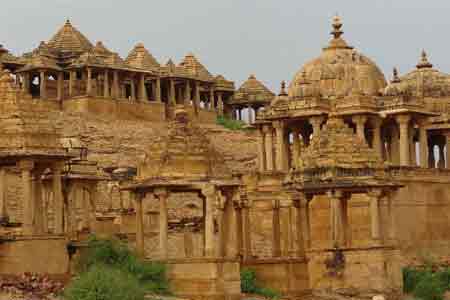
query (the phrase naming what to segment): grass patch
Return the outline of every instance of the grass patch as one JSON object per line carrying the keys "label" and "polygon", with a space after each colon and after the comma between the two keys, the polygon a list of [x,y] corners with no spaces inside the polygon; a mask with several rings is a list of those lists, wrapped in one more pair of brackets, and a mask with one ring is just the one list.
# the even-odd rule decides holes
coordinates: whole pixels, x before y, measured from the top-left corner
{"label": "grass patch", "polygon": [[245,130],[247,125],[247,124],[242,121],[235,120],[227,118],[223,116],[218,116],[216,120],[216,124],[224,127],[231,130]]}
{"label": "grass patch", "polygon": [[[147,262],[140,259],[123,243],[118,240],[110,239],[99,239],[93,236],[89,239],[87,247],[82,250],[77,265],[78,276],[69,286],[64,294],[65,299],[72,300],[116,299],[131,300],[142,300],[145,293],[169,294],[168,283],[166,277],[166,270],[165,265],[158,263]],[[126,291],[119,295],[130,295],[120,298],[111,298],[106,290],[110,289],[114,290],[118,287]],[[116,282],[121,280],[121,285]],[[93,299],[90,297],[96,295]]]}
{"label": "grass patch", "polygon": [[280,293],[270,288],[262,287],[258,284],[255,271],[251,269],[245,268],[241,270],[240,278],[241,276],[241,291],[244,293],[254,294],[263,296],[267,298],[273,299],[277,299],[280,297]]}
{"label": "grass patch", "polygon": [[442,300],[445,292],[450,290],[450,267],[435,269],[429,265],[424,268],[414,268],[408,267],[403,269],[404,291],[406,293],[411,293],[416,299],[423,300]]}

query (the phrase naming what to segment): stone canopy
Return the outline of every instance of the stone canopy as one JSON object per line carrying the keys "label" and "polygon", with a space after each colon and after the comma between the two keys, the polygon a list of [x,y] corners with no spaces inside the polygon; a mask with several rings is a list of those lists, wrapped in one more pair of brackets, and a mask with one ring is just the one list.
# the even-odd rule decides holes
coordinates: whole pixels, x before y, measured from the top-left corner
{"label": "stone canopy", "polygon": [[193,123],[188,120],[187,112],[183,109],[177,108],[174,121],[170,122],[168,126],[168,135],[159,139],[150,148],[144,162],[138,169],[138,180],[156,180],[160,179],[169,180],[179,179],[188,180],[199,180],[212,179],[231,178],[231,173],[225,164],[223,159],[219,153],[213,147],[203,131]]}

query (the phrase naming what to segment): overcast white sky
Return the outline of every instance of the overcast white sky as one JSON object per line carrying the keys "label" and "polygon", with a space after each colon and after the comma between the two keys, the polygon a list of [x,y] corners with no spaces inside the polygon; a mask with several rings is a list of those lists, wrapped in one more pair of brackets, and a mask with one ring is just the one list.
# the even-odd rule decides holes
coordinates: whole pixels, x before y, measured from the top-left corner
{"label": "overcast white sky", "polygon": [[281,80],[289,81],[302,64],[318,55],[329,39],[331,17],[338,11],[344,22],[345,39],[348,43],[376,61],[390,79],[392,66],[397,66],[401,73],[411,70],[417,62],[421,48],[425,48],[429,54],[431,62],[443,71],[450,72],[450,62],[449,58],[450,0],[219,0],[129,0],[125,1],[107,0],[1,0],[0,21],[0,41],[15,54],[20,54],[36,47],[41,40],[48,40],[67,18],[94,43],[100,39],[109,48],[124,56],[138,42],[143,42],[150,51],[163,64],[171,57],[177,62],[188,52],[193,51],[213,74],[222,74],[240,84],[251,72],[277,92]]}

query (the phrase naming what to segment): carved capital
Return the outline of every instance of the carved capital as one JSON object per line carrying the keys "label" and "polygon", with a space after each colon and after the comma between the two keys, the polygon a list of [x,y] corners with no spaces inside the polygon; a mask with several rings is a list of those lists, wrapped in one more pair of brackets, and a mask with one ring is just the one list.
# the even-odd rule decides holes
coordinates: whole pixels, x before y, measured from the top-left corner
{"label": "carved capital", "polygon": [[362,115],[357,115],[352,117],[352,121],[356,124],[359,124],[364,125],[366,122],[368,118],[366,117],[368,116]]}
{"label": "carved capital", "polygon": [[25,171],[29,171],[33,170],[35,163],[34,165],[34,161],[30,160],[20,160],[17,165],[20,169],[21,170]]}
{"label": "carved capital", "polygon": [[409,115],[398,115],[397,117],[396,115],[396,120],[399,125],[408,124],[411,119],[411,116]]}
{"label": "carved capital", "polygon": [[161,198],[167,198],[169,194],[168,190],[165,188],[158,188],[154,189],[153,194],[156,196],[154,197]]}
{"label": "carved capital", "polygon": [[208,198],[216,196],[216,189],[214,185],[207,185],[201,189],[201,191],[202,195]]}

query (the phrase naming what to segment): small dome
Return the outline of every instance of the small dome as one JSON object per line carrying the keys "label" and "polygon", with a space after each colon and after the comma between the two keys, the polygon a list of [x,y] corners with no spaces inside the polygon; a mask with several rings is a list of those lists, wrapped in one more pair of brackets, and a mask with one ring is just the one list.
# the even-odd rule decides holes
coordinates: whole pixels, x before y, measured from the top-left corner
{"label": "small dome", "polygon": [[416,69],[403,76],[399,77],[394,72],[394,78],[384,91],[385,96],[392,96],[407,95],[417,97],[432,97],[437,98],[450,96],[450,79],[449,75],[433,68],[433,65],[429,62],[428,57],[425,51],[422,51],[421,57],[419,62],[416,66]]}
{"label": "small dome", "polygon": [[267,102],[272,100],[275,94],[268,89],[261,81],[257,80],[255,75],[251,74],[248,78],[239,88],[236,92],[234,96],[234,100],[240,102]]}
{"label": "small dome", "polygon": [[305,64],[295,75],[289,87],[289,97],[300,98],[317,94],[324,97],[335,96],[337,97],[349,95],[354,85],[357,85],[364,95],[378,95],[382,89],[386,86],[386,81],[384,75],[374,62],[348,45],[342,37],[343,31],[341,31],[342,24],[339,17],[335,17],[333,21],[333,29],[332,33],[333,37],[328,46],[324,48],[320,56]]}

